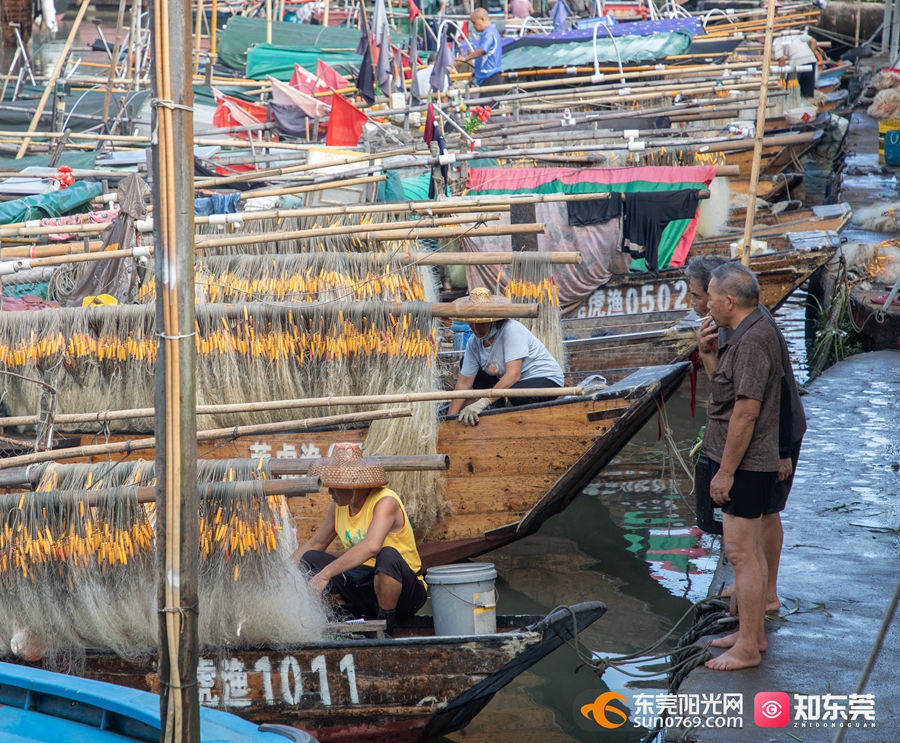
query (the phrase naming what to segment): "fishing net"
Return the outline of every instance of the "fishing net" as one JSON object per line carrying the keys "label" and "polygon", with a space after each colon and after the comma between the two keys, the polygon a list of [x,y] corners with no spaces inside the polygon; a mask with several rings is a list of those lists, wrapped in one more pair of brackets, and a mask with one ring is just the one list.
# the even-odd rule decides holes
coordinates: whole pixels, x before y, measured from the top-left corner
{"label": "fishing net", "polygon": [[[129,660],[154,652],[157,640],[157,558],[155,550],[155,505],[138,503],[135,488],[114,483],[153,484],[153,462],[128,462],[115,465],[46,465],[39,470],[40,487],[71,487],[75,489],[0,496],[0,517],[2,521],[0,571],[0,655],[50,658],[89,648],[113,652]],[[321,638],[327,615],[320,597],[309,589],[305,576],[289,559],[297,545],[284,497],[264,495],[262,479],[217,483],[201,491],[199,518],[201,553],[199,577],[199,632],[201,647],[278,646]],[[264,477],[268,461],[236,460],[199,463],[199,478]]]}

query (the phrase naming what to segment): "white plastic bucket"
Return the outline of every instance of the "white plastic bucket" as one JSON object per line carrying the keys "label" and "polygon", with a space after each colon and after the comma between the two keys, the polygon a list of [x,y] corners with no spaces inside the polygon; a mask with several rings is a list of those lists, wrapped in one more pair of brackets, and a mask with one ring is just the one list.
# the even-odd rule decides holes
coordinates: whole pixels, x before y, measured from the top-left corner
{"label": "white plastic bucket", "polygon": [[498,574],[491,563],[475,563],[434,567],[427,570],[426,578],[432,602],[435,636],[451,636],[496,633],[496,592],[494,582]]}

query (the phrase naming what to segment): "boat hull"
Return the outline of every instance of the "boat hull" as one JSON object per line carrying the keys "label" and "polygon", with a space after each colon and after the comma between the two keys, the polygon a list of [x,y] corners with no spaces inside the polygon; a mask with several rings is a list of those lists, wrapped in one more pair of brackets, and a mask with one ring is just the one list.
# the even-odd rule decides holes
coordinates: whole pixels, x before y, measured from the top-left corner
{"label": "boat hull", "polygon": [[[498,617],[498,626],[512,630],[493,634],[456,637],[413,636],[417,628],[409,630],[411,636],[393,638],[336,640],[282,649],[235,650],[225,655],[201,653],[198,677],[201,705],[223,709],[255,723],[277,723],[299,727],[315,735],[323,743],[418,743],[457,731],[470,722],[502,687],[572,637],[572,615],[567,609],[542,618]],[[155,661],[129,662],[110,654],[88,654],[84,677],[158,693],[160,687]],[[580,632],[606,613],[606,606],[599,602],[586,602],[572,607]],[[415,617],[417,625],[428,618]]]}

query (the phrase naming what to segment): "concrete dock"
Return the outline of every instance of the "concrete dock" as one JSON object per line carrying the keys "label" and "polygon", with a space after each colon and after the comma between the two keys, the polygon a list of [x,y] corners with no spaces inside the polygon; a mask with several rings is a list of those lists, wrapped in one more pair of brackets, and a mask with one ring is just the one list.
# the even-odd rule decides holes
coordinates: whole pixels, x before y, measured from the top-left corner
{"label": "concrete dock", "polygon": [[[885,351],[854,356],[832,367],[813,383],[803,400],[809,422],[795,481],[783,518],[785,536],[779,581],[781,617],[767,621],[769,647],[759,668],[719,673],[702,667],[693,671],[680,687],[679,694],[739,693],[743,695],[743,729],[670,729],[665,740],[701,743],[824,743],[833,741],[841,722],[827,719],[824,705],[809,715],[810,705],[822,703],[829,694],[832,710],[848,709],[848,696],[854,693],[900,577],[900,351]],[[844,741],[866,743],[898,743],[900,737],[900,611],[888,633],[864,692],[874,695],[874,723],[861,716],[847,729]],[[759,692],[787,692],[791,703],[790,723],[781,727],[761,727],[754,723],[754,699]]]}

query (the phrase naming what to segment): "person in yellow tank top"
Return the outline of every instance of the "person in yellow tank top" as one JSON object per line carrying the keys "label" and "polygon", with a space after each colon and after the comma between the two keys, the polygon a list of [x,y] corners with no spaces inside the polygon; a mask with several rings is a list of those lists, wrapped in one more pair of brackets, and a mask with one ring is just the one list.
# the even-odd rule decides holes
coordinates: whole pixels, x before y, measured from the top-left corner
{"label": "person in yellow tank top", "polygon": [[[339,596],[350,609],[363,616],[386,620],[388,634],[392,634],[395,619],[405,619],[414,615],[426,601],[425,583],[419,575],[421,563],[412,529],[404,507],[398,495],[387,487],[387,478],[383,466],[376,459],[363,457],[359,444],[341,443],[334,446],[331,456],[317,460],[310,467],[307,475],[321,477],[324,486],[329,488],[333,501],[321,526],[292,556],[299,566],[311,572],[310,585],[316,590]],[[340,540],[345,550],[342,555],[336,556],[325,551],[336,537]]]}

